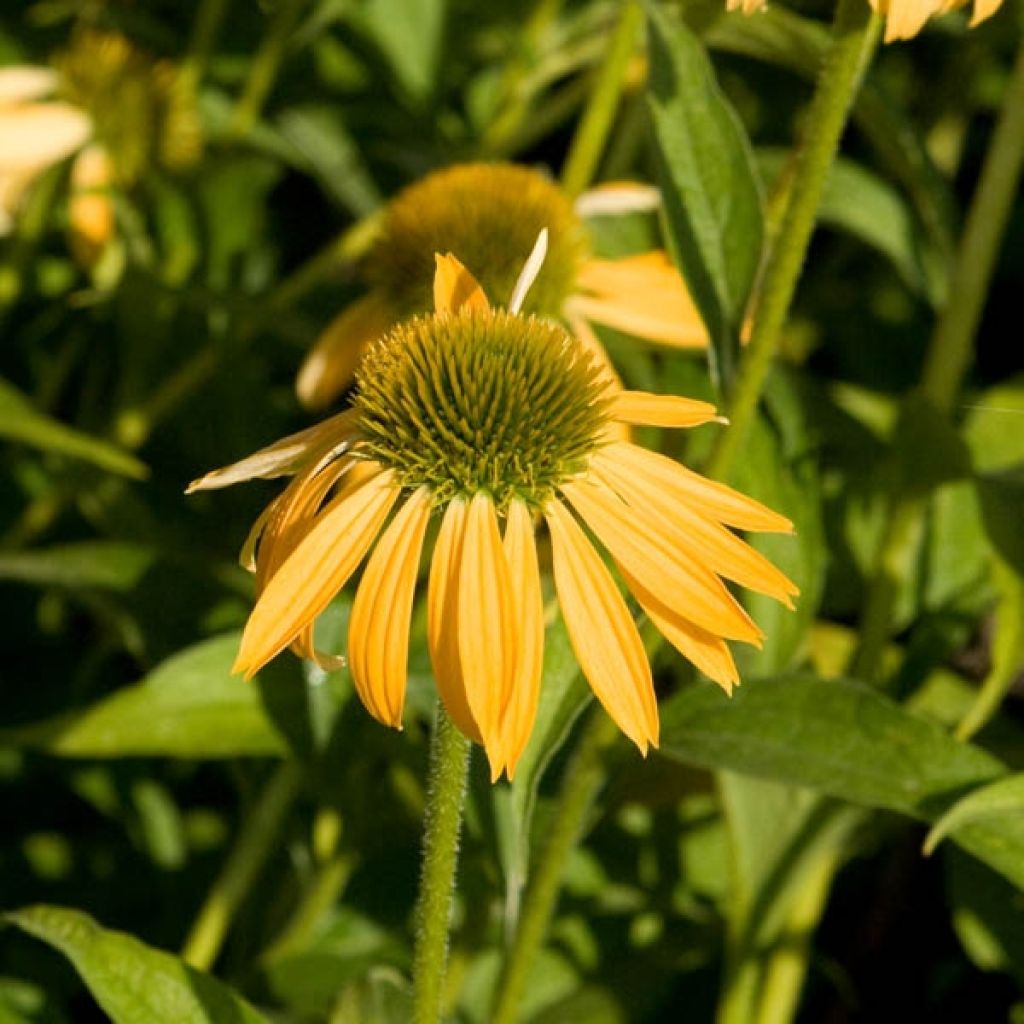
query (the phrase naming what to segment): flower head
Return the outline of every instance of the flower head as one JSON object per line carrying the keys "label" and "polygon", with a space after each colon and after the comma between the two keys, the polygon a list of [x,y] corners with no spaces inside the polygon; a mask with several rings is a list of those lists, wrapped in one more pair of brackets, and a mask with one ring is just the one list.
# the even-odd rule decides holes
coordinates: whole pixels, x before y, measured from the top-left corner
{"label": "flower head", "polygon": [[342,312],[325,330],[300,371],[296,385],[301,400],[312,409],[326,407],[351,381],[365,347],[403,318],[430,310],[434,275],[433,252],[455,252],[475,273],[488,296],[509,297],[520,269],[541,229],[548,231],[548,253],[525,302],[525,311],[563,321],[610,373],[614,373],[590,323],[604,324],[661,344],[701,348],[708,342],[705,329],[682,280],[665,253],[659,250],[617,260],[600,260],[591,255],[583,217],[650,208],[657,203],[657,190],[637,185],[606,185],[573,202],[558,186],[536,170],[510,163],[456,165],[433,173],[399,193],[386,208],[379,233],[361,268],[369,292]]}
{"label": "flower head", "polygon": [[[259,596],[243,635],[235,669],[250,676],[286,647],[334,666],[313,648],[313,622],[366,558],[350,615],[347,654],[354,685],[369,712],[384,724],[401,727],[411,611],[429,523],[439,521],[427,586],[428,645],[439,693],[455,725],[486,749],[493,778],[513,774],[534,722],[541,681],[545,620],[536,534],[541,522],[550,534],[555,590],[577,659],[599,701],[641,752],[658,743],[658,711],[648,658],[626,599],[585,529],[605,547],[630,593],[671,644],[728,691],[738,680],[726,639],[759,644],[762,634],[722,581],[728,578],[790,605],[797,588],[729,529],[791,531],[790,521],[741,494],[689,471],[665,456],[614,438],[614,423],[691,427],[717,419],[712,405],[683,398],[613,389],[585,347],[556,323],[516,311],[490,309],[481,286],[453,256],[438,257],[434,285],[436,313],[407,320],[369,346],[357,376],[353,405],[339,415],[196,482],[189,490],[223,486],[249,477],[294,474],[294,480],[260,517],[243,551],[243,560],[256,569]],[[521,302],[540,265],[532,258],[512,291]]]}

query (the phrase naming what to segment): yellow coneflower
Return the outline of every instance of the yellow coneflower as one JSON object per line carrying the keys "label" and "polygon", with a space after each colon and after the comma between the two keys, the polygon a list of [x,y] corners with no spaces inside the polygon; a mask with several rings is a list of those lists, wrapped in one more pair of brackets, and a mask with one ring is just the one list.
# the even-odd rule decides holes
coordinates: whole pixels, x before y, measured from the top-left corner
{"label": "yellow coneflower", "polygon": [[359,369],[351,409],[191,484],[190,490],[225,486],[250,477],[296,476],[256,522],[241,559],[257,572],[258,599],[246,626],[234,668],[250,677],[286,647],[315,659],[312,625],[369,554],[351,611],[346,652],[353,681],[365,706],[381,723],[400,728],[405,694],[411,609],[429,521],[440,519],[427,588],[428,646],[440,697],[457,727],[486,750],[494,780],[505,770],[511,779],[533,726],[541,683],[544,618],[535,531],[540,518],[551,536],[555,590],[576,656],[598,700],[641,752],[658,743],[658,711],[648,658],[627,602],[584,528],[603,544],[640,607],[677,650],[728,691],[739,681],[726,639],[759,644],[762,634],[722,581],[729,579],[791,605],[797,589],[782,573],[728,528],[791,532],[791,522],[738,492],[697,475],[661,454],[610,437],[612,422],[690,428],[716,419],[714,407],[702,401],[611,389],[600,367],[581,344],[553,321],[518,312],[538,264],[531,259],[508,310],[490,310],[482,288],[456,258],[438,256],[434,285],[435,315],[412,318],[369,346]]}
{"label": "yellow coneflower", "polygon": [[452,251],[476,271],[488,296],[507,297],[539,231],[548,229],[548,255],[524,307],[527,312],[562,320],[608,369],[607,357],[590,324],[603,324],[663,345],[698,348],[707,345],[707,332],[679,274],[662,249],[611,261],[597,258],[590,252],[583,217],[652,208],[657,202],[657,191],[647,186],[627,184],[605,186],[581,197],[575,204],[550,178],[528,167],[498,163],[478,163],[450,167],[430,174],[398,194],[386,207],[378,235],[361,268],[368,293],[341,312],[323,333],[298,373],[298,396],[308,408],[325,408],[351,381],[363,350],[398,322],[431,308],[433,253]]}
{"label": "yellow coneflower", "polygon": [[45,169],[74,155],[70,176],[69,221],[73,248],[83,263],[93,265],[114,233],[113,188],[135,186],[153,164],[177,170],[198,158],[201,136],[191,83],[168,62],[151,60],[120,35],[85,30],[76,35],[68,49],[54,56],[52,68],[19,66],[0,69],[0,234],[10,230],[23,193]]}

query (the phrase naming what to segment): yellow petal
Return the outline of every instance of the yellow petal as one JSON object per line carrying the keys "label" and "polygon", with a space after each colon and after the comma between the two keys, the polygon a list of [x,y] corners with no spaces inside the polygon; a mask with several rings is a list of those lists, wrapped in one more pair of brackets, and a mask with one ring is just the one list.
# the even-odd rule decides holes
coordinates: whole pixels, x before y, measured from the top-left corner
{"label": "yellow petal", "polygon": [[407,678],[408,644],[414,592],[424,536],[429,519],[431,503],[430,492],[422,486],[405,502],[379,540],[368,561],[351,610],[348,634],[349,665],[356,689],[368,711],[381,723],[400,729]]}
{"label": "yellow petal", "polygon": [[661,395],[638,391],[622,391],[611,396],[610,414],[618,420],[629,424],[676,428],[693,427],[717,420],[716,408],[707,402],[671,395]]}
{"label": "yellow petal", "polygon": [[581,293],[571,299],[571,308],[589,319],[648,340],[678,347],[703,348],[708,344],[707,331],[679,273],[663,251],[655,251],[617,260],[589,260],[581,269],[578,281]]}
{"label": "yellow petal", "polygon": [[618,566],[626,584],[653,624],[679,653],[730,694],[739,681],[738,673],[727,644],[720,637],[701,629],[659,601],[623,568]]}
{"label": "yellow petal", "polygon": [[[609,391],[614,393],[622,390],[623,384],[604,347],[591,326],[583,317],[566,315],[573,334],[600,368],[602,375],[607,383]],[[604,434],[606,440],[619,441],[630,441],[631,433],[628,424],[616,419],[610,419],[605,429]]]}
{"label": "yellow petal", "polygon": [[450,503],[444,514],[431,561],[428,589],[428,647],[438,692],[451,719],[464,735],[478,743],[482,742],[481,733],[471,713],[464,683],[458,647],[458,592],[466,514],[466,502],[457,498]]}
{"label": "yellow petal", "polygon": [[218,489],[255,478],[270,479],[292,474],[313,461],[336,456],[347,450],[355,436],[356,412],[347,410],[314,426],[285,437],[239,461],[210,472],[190,483],[184,493],[189,494],[202,490]]}
{"label": "yellow petal", "polygon": [[439,314],[455,313],[464,307],[476,310],[487,310],[489,306],[486,296],[482,288],[473,276],[458,259],[450,253],[445,255],[437,253],[435,257],[434,298],[435,312]]}
{"label": "yellow petal", "polygon": [[970,25],[972,28],[990,17],[1000,8],[1003,0],[975,0]]}
{"label": "yellow petal", "polygon": [[399,494],[392,469],[377,474],[355,491],[336,499],[327,506],[315,525],[270,579],[249,617],[232,672],[245,672],[247,679],[290,643],[302,629],[310,625],[347,581],[363,558]]}
{"label": "yellow petal", "polygon": [[76,257],[84,266],[93,266],[100,258],[115,229],[115,212],[111,193],[112,169],[109,157],[102,147],[94,145],[85,149],[75,159],[71,167],[69,209],[68,213],[73,249]]}
{"label": "yellow petal", "polygon": [[566,627],[578,661],[597,698],[622,731],[646,754],[649,744],[658,744],[658,712],[649,662],[638,631],[627,606],[607,569],[581,529],[558,500],[550,500],[543,511],[551,534],[555,584]]}
{"label": "yellow petal", "polygon": [[513,780],[518,761],[530,737],[536,716],[543,668],[544,624],[543,601],[532,517],[526,505],[514,499],[509,506],[504,545],[511,578],[514,620],[519,624],[518,647],[512,692],[501,725],[504,764],[509,780]]}
{"label": "yellow petal", "polygon": [[492,781],[496,780],[504,765],[501,725],[515,679],[518,633],[513,613],[512,583],[492,499],[479,491],[468,503],[458,585],[457,628],[459,654],[466,695],[472,715],[479,729],[491,767]]}
{"label": "yellow petal", "polygon": [[930,17],[936,13],[937,5],[934,0],[890,0],[885,4],[886,14],[885,42],[908,39],[918,34]]}
{"label": "yellow petal", "polygon": [[398,318],[382,294],[372,292],[349,306],[332,321],[318,338],[302,365],[296,379],[296,393],[305,407],[315,410],[325,408],[350,384],[360,360],[367,346],[386,333]]}
{"label": "yellow petal", "polygon": [[48,102],[44,103],[30,103],[13,107],[0,107],[0,170],[9,173],[19,171],[39,172],[47,167],[68,157],[85,143],[91,133],[91,122],[83,112],[67,103]]}
{"label": "yellow petal", "polygon": [[670,545],[662,532],[633,515],[631,509],[606,487],[596,483],[575,481],[562,484],[561,490],[613,557],[661,601],[683,614],[700,627],[724,637],[760,644],[761,632],[718,577],[702,562],[683,551]]}
{"label": "yellow petal", "polygon": [[684,549],[693,557],[704,561],[714,572],[747,588],[774,598],[793,610],[792,598],[799,594],[799,589],[762,554],[715,521],[705,518],[682,502],[671,499],[662,490],[645,486],[643,480],[612,460],[594,460],[591,473],[604,481],[630,506],[633,514],[644,521],[648,528],[661,531],[671,545]]}
{"label": "yellow petal", "polygon": [[793,533],[793,525],[790,520],[756,501],[725,485],[702,476],[661,454],[636,445],[619,443],[606,446],[592,457],[596,460],[611,460],[625,467],[652,488],[660,488],[676,499],[687,503],[698,512],[735,528],[761,532]]}

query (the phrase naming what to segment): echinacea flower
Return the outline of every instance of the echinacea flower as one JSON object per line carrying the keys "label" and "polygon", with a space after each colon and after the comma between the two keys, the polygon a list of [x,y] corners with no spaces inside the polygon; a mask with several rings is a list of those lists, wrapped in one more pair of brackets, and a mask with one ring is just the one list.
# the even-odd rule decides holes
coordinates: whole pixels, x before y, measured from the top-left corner
{"label": "echinacea flower", "polygon": [[0,234],[10,231],[21,199],[33,181],[50,167],[72,157],[68,214],[72,245],[81,262],[92,266],[114,234],[113,188],[137,185],[152,165],[178,170],[196,159],[201,138],[190,82],[166,61],[152,61],[119,34],[84,31],[76,34],[70,47],[53,58],[53,67],[17,66],[0,69]]}
{"label": "echinacea flower", "polygon": [[550,533],[555,591],[576,657],[599,702],[642,752],[659,742],[658,712],[650,665],[631,610],[586,529],[603,545],[638,604],[675,649],[728,691],[739,680],[726,640],[759,644],[763,635],[722,581],[727,578],[790,605],[797,589],[781,572],[728,528],[790,532],[791,522],[762,505],[653,451],[611,437],[613,422],[690,428],[716,419],[714,407],[702,401],[613,389],[585,347],[555,322],[517,311],[537,264],[529,264],[508,310],[490,308],[481,287],[457,259],[437,256],[434,315],[414,317],[371,344],[358,371],[351,408],[194,483],[189,490],[224,486],[244,479],[294,474],[294,480],[259,518],[243,550],[243,561],[256,569],[258,598],[244,631],[234,669],[250,677],[286,647],[314,659],[313,623],[366,558],[350,614],[346,654],[354,685],[369,713],[386,725],[401,728],[412,606],[429,524],[439,519],[427,585],[428,647],[440,698],[458,729],[487,750],[493,780],[505,771],[511,779],[534,724],[543,669],[544,613],[536,534],[539,519]]}
{"label": "echinacea flower", "polygon": [[360,270],[368,292],[341,312],[326,328],[302,366],[297,381],[298,398],[310,409],[324,409],[351,381],[365,347],[406,317],[431,310],[434,252],[455,252],[477,274],[488,296],[507,297],[540,230],[548,229],[548,255],[524,306],[525,311],[562,321],[612,373],[591,323],[601,324],[667,346],[701,348],[707,345],[707,332],[683,281],[664,250],[655,250],[615,260],[598,259],[591,253],[583,217],[651,208],[657,204],[657,191],[648,186],[628,184],[607,185],[582,196],[576,203],[539,170],[506,163],[473,163],[438,170],[404,189],[386,206],[378,234]]}

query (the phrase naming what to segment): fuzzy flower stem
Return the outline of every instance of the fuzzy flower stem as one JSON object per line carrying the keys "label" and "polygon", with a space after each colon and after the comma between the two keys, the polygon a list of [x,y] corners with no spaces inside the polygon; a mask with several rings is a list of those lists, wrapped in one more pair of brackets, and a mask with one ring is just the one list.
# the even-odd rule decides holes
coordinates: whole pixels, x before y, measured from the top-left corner
{"label": "fuzzy flower stem", "polygon": [[569,195],[576,196],[583,192],[593,180],[604,147],[613,124],[644,15],[642,5],[636,0],[625,0],[619,20],[609,42],[605,57],[599,70],[582,118],[572,140],[567,158],[562,171],[562,186]]}
{"label": "fuzzy flower stem", "polygon": [[567,860],[583,831],[584,823],[606,779],[603,758],[604,751],[617,738],[618,730],[611,718],[599,706],[590,710],[590,718],[566,770],[547,842],[531,875],[516,933],[504,962],[493,1005],[491,1024],[516,1024],[530,971],[542,946],[553,916]]}
{"label": "fuzzy flower stem", "polygon": [[[1020,47],[969,209],[954,261],[947,301],[938,318],[927,353],[918,395],[944,416],[950,414],[972,354],[973,346],[995,265],[1024,165],[1024,45]],[[889,633],[893,604],[907,569],[907,557],[922,521],[927,498],[919,495],[893,495],[876,558],[861,622],[859,643],[850,670],[859,679],[875,681]]]}
{"label": "fuzzy flower stem", "polygon": [[290,760],[277,768],[256,803],[244,819],[241,830],[183,945],[181,957],[194,968],[208,970],[217,958],[235,914],[251,890],[269,856],[277,845],[280,829],[299,791],[302,775],[300,767]]}
{"label": "fuzzy flower stem", "polygon": [[416,914],[416,931],[413,958],[413,1024],[437,1024],[441,1019],[442,1001],[448,949],[448,935],[454,891],[459,839],[469,760],[470,744],[438,705],[431,742],[429,779],[424,824],[422,868]]}
{"label": "fuzzy flower stem", "polygon": [[816,221],[822,194],[859,85],[880,36],[881,20],[863,0],[841,0],[835,18],[832,41],[806,118],[804,135],[797,154],[790,200],[783,214],[778,234],[770,251],[757,304],[751,341],[744,352],[728,413],[731,426],[721,433],[706,468],[711,477],[725,478],[742,448],[754,417],[768,373],[771,369]]}

